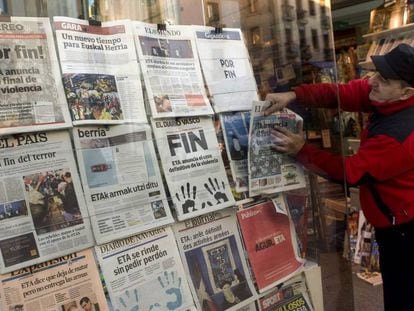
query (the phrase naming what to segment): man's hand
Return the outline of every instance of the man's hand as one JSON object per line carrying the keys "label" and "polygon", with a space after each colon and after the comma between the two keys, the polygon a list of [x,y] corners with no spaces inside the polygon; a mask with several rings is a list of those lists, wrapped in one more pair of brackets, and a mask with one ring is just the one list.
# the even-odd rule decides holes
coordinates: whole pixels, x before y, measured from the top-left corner
{"label": "man's hand", "polygon": [[289,104],[296,99],[296,95],[295,92],[291,91],[290,92],[276,93],[271,93],[267,94],[265,100],[271,102],[271,106],[265,110],[264,115],[267,116],[275,112],[279,111],[288,106],[288,104]]}
{"label": "man's hand", "polygon": [[301,120],[298,124],[298,132],[297,134],[290,131],[284,127],[275,127],[271,132],[272,138],[275,142],[272,148],[279,152],[288,154],[292,155],[296,155],[302,148],[305,142],[303,131],[303,123]]}

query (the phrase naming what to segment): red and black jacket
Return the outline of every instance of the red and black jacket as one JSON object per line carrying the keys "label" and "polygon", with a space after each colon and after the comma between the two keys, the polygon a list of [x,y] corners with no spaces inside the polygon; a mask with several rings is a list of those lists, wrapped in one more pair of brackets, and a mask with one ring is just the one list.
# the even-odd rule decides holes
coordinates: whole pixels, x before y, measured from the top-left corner
{"label": "red and black jacket", "polygon": [[376,227],[387,227],[393,225],[380,209],[370,189],[370,184],[374,185],[383,202],[389,209],[395,218],[395,224],[405,223],[414,219],[414,96],[407,100],[383,103],[376,103],[369,100],[370,87],[367,80],[355,80],[345,84],[322,84],[302,85],[294,89],[299,103],[309,106],[328,108],[337,108],[339,99],[341,109],[345,111],[360,111],[370,113],[368,126],[362,131],[360,147],[358,153],[345,158],[317,148],[306,143],[297,155],[297,159],[306,167],[318,174],[339,182],[346,178],[348,185],[359,185],[361,206],[367,219]]}

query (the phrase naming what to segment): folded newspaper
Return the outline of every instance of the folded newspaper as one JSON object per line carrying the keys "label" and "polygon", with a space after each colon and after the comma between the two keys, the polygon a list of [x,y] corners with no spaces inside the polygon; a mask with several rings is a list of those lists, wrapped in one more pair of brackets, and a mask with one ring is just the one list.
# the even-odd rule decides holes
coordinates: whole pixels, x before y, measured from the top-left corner
{"label": "folded newspaper", "polygon": [[71,126],[69,113],[65,103],[65,98],[62,85],[59,66],[54,43],[52,29],[48,18],[16,17],[11,17],[11,21],[6,24],[2,28],[0,40],[1,50],[1,59],[0,70],[1,74],[0,87],[1,91],[0,102],[0,135],[33,131],[49,130]]}
{"label": "folded newspaper", "polygon": [[273,193],[305,187],[305,179],[302,166],[296,162],[294,158],[287,155],[276,152],[272,147],[276,143],[271,135],[271,130],[276,126],[280,126],[285,127],[294,132],[297,132],[297,124],[302,118],[290,110],[286,109],[268,116],[264,116],[264,112],[269,106],[271,102],[263,101],[253,101],[250,125],[248,162],[249,182],[249,190],[251,195],[267,193]]}
{"label": "folded newspaper", "polygon": [[177,214],[178,219],[182,220],[234,205],[235,203],[226,174],[220,152],[212,119],[208,117],[186,117],[188,118],[165,119],[153,120],[152,124],[165,176]]}
{"label": "folded newspaper", "polygon": [[140,70],[137,59],[133,36],[132,23],[126,20],[103,22],[101,26],[89,25],[88,21],[74,18],[54,16],[54,24],[60,61],[63,75],[63,80],[67,103],[74,125],[87,124],[116,124],[128,122],[147,123],[145,108],[141,84]]}
{"label": "folded newspaper", "polygon": [[245,259],[236,220],[235,211],[231,210],[222,210],[193,218],[189,220],[175,224],[174,229],[179,249],[185,265],[186,272],[191,278],[192,290],[199,310],[238,310],[242,307],[250,304],[257,297]]}
{"label": "folded newspaper", "polygon": [[59,310],[65,311],[74,310],[83,310],[85,306],[91,305],[95,308],[91,310],[109,311],[92,248],[83,251],[62,256],[59,256],[51,260],[19,269],[10,273],[4,274],[0,276],[0,291],[2,310],[22,310],[26,311]]}
{"label": "folded newspaper", "polygon": [[260,311],[275,311],[273,310],[282,311],[288,310],[291,311],[312,311],[314,310],[309,297],[305,279],[302,275],[294,277],[283,283],[282,287],[277,287],[267,292],[260,298],[258,302]]}
{"label": "folded newspaper", "polygon": [[109,127],[102,127],[94,126],[73,128],[73,133],[79,167],[87,204],[91,218],[91,222],[97,244],[104,243],[168,224],[174,221],[168,203],[152,139],[150,125],[144,125],[130,124],[128,125],[116,125]]}
{"label": "folded newspaper", "polygon": [[3,136],[1,140],[3,147],[0,151],[1,172],[0,187],[0,272],[3,273],[38,263],[92,246],[93,239],[90,227],[90,223],[76,166],[69,134],[67,131],[51,131],[20,134],[11,136]]}
{"label": "folded newspaper", "polygon": [[250,110],[252,100],[258,100],[256,81],[254,75],[247,48],[244,41],[244,37],[240,29],[232,28],[224,28],[218,33],[211,27],[199,26],[194,29],[196,38],[196,42],[202,70],[214,107],[215,112],[218,113],[229,111],[235,111]]}
{"label": "folded newspaper", "polygon": [[188,116],[205,115],[212,115],[213,111],[207,98],[196,48],[194,34],[192,26],[172,25],[168,25],[166,30],[158,29],[157,24],[150,24],[142,22],[134,22],[134,27],[136,46],[147,92],[149,101],[150,109],[153,118]]}
{"label": "folded newspaper", "polygon": [[114,309],[119,311],[142,310],[163,310],[196,311],[191,293],[171,228],[167,227],[156,229],[95,247],[97,255]]}

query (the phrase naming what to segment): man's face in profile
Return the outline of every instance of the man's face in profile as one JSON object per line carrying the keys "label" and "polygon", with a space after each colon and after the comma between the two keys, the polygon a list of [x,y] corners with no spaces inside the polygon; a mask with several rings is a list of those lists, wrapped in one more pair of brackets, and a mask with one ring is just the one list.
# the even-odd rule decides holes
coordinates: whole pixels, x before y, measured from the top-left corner
{"label": "man's face in profile", "polygon": [[89,302],[83,302],[81,305],[82,309],[86,311],[91,311],[91,301],[87,301]]}

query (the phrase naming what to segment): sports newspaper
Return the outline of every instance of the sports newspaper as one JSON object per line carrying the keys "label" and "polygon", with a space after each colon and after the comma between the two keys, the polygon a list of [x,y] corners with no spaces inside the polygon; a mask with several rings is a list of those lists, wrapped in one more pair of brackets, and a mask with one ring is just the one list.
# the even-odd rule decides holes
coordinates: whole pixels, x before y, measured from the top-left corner
{"label": "sports newspaper", "polygon": [[258,304],[261,311],[271,311],[278,310],[283,311],[287,310],[292,311],[313,311],[314,309],[312,305],[309,297],[305,279],[302,275],[298,275],[283,283],[282,286],[273,288],[267,292],[258,300]]}

